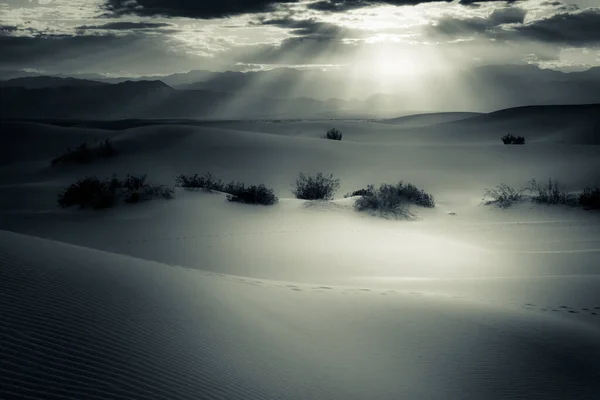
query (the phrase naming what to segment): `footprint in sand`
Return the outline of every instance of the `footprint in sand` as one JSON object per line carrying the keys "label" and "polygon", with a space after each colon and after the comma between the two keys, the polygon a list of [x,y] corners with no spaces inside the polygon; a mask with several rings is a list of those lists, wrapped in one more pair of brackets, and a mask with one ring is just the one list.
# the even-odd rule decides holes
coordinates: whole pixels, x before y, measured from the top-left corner
{"label": "footprint in sand", "polygon": [[297,291],[303,291],[301,289],[297,287],[293,287],[292,290]]}
{"label": "footprint in sand", "polygon": [[577,311],[571,310],[567,311],[570,313],[577,313]]}

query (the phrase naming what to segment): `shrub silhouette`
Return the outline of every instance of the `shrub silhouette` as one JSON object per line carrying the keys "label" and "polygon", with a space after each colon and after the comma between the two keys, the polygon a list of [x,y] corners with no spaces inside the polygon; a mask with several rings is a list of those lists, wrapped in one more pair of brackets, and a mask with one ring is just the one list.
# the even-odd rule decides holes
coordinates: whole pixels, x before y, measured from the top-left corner
{"label": "shrub silhouette", "polygon": [[124,201],[127,203],[136,203],[147,200],[153,197],[161,197],[167,199],[171,199],[174,194],[174,190],[164,185],[155,185],[146,183],[146,179],[147,175],[134,175],[128,174],[125,179],[121,184],[121,187],[125,190],[124,195]]}
{"label": "shrub silhouette", "polygon": [[251,185],[247,187],[242,183],[235,183],[231,182],[225,186],[224,190],[227,194],[227,199],[232,202],[239,202],[248,204],[271,205],[275,204],[278,200],[274,193],[273,189],[268,188],[262,184],[257,186],[255,185]]}
{"label": "shrub silhouette", "polygon": [[374,194],[373,190],[373,185],[368,185],[370,186],[366,189],[362,189],[356,190],[345,195],[344,194],[344,198],[346,198],[358,196],[371,196]]}
{"label": "shrub silhouette", "polygon": [[325,176],[321,173],[319,173],[315,176],[307,176],[301,173],[297,179],[292,192],[296,198],[307,200],[329,200],[333,199],[335,193],[339,188],[339,179],[335,179],[332,174]]}
{"label": "shrub silhouette", "polygon": [[95,157],[108,158],[117,155],[117,152],[110,139],[106,139],[95,149],[89,148],[87,142],[82,143],[74,149],[69,148],[61,155],[53,159],[50,163],[53,165],[69,163],[74,163],[83,164],[91,162]]}
{"label": "shrub silhouette", "polygon": [[228,194],[227,199],[233,202],[240,202],[250,204],[254,204],[271,205],[276,203],[278,199],[275,195],[273,190],[262,184],[257,186],[251,185],[247,187],[242,183],[233,181],[225,185],[221,179],[216,179],[210,173],[206,173],[202,176],[195,174],[190,176],[180,175],[176,178],[176,186],[188,189],[202,189],[208,191],[214,191],[223,192]]}
{"label": "shrub silhouette", "polygon": [[58,199],[59,206],[63,207],[69,207],[74,205],[78,205],[82,208],[91,207],[94,209],[100,209],[112,207],[116,200],[116,191],[119,186],[118,180],[114,179],[101,181],[96,177],[87,177],[77,181],[59,194]]}
{"label": "shrub silhouette", "polygon": [[547,185],[542,185],[537,182],[536,179],[532,179],[527,189],[532,192],[532,200],[537,203],[548,204],[574,204],[573,198],[564,189],[557,180],[549,179]]}
{"label": "shrub silhouette", "polygon": [[100,143],[98,150],[98,153],[100,157],[107,158],[112,157],[117,155],[117,152],[112,143],[110,139],[107,139]]}
{"label": "shrub silhouette", "polygon": [[525,138],[521,136],[516,137],[511,134],[508,134],[500,138],[505,145],[512,144],[518,144],[520,145],[525,144]]}
{"label": "shrub silhouette", "polygon": [[54,165],[72,162],[82,164],[90,162],[92,158],[92,153],[88,147],[86,143],[82,143],[74,149],[68,148],[65,153],[55,158],[51,162],[51,164]]}
{"label": "shrub silhouette", "polygon": [[373,185],[369,185],[366,189],[361,189],[365,194],[356,200],[354,205],[356,210],[361,211],[377,211],[383,214],[392,214],[407,217],[411,215],[408,208],[411,204],[432,209],[435,205],[434,197],[410,183],[405,184],[401,181],[395,185],[383,184],[376,190]]}
{"label": "shrub silhouette", "polygon": [[600,209],[600,188],[585,188],[579,196],[579,204],[586,209]]}
{"label": "shrub silhouette", "polygon": [[336,140],[341,141],[343,136],[342,132],[335,128],[331,128],[333,129],[328,130],[323,138],[332,140]]}
{"label": "shrub silhouette", "polygon": [[485,195],[491,198],[491,200],[487,201],[486,204],[495,204],[501,208],[506,208],[512,205],[512,204],[521,200],[523,196],[523,190],[518,190],[506,184],[502,183],[491,189],[486,189]]}
{"label": "shrub silhouette", "polygon": [[120,181],[115,175],[110,179],[101,180],[96,177],[88,177],[79,180],[60,193],[58,197],[58,204],[62,207],[69,207],[74,205],[78,205],[82,208],[90,207],[94,209],[98,209],[109,208],[116,204],[117,200],[122,196],[125,202],[130,203],[136,203],[154,197],[161,197],[168,199],[173,197],[174,191],[163,185],[154,185],[146,183],[146,175],[127,175],[126,180]]}
{"label": "shrub silhouette", "polygon": [[214,179],[210,173],[206,173],[202,176],[195,174],[191,176],[179,175],[176,179],[176,186],[185,188],[190,189],[202,189],[210,191],[224,191],[224,186],[223,182],[219,179]]}

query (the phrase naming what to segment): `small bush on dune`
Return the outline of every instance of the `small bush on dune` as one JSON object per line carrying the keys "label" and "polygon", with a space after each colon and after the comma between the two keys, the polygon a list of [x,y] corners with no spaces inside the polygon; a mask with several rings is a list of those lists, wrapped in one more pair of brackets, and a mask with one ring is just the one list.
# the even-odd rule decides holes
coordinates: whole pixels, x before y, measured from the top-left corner
{"label": "small bush on dune", "polygon": [[109,138],[104,141],[96,148],[90,148],[86,142],[82,143],[74,149],[69,148],[61,155],[55,158],[51,161],[51,165],[55,165],[69,163],[74,163],[83,164],[91,162],[96,157],[107,158],[115,156],[117,152]]}
{"label": "small bush on dune", "polygon": [[525,138],[521,136],[516,137],[511,134],[508,134],[500,138],[505,145],[512,144],[518,144],[520,145],[525,144]]}
{"label": "small bush on dune", "polygon": [[257,186],[255,185],[251,185],[247,187],[242,183],[234,183],[232,182],[226,185],[224,192],[228,193],[227,199],[232,202],[239,202],[248,204],[271,205],[275,204],[278,200],[274,193],[273,189],[268,188],[262,184]]}
{"label": "small bush on dune", "polygon": [[512,144],[522,145],[525,144],[525,138],[521,136],[519,136],[515,138]]}
{"label": "small bush on dune", "polygon": [[331,128],[333,129],[328,130],[323,138],[331,140],[336,140],[341,141],[343,136],[342,132],[335,128]]}
{"label": "small bush on dune", "polygon": [[87,177],[77,181],[59,194],[58,199],[59,206],[63,207],[69,207],[74,205],[78,205],[82,208],[92,207],[94,209],[100,209],[112,207],[116,200],[116,192],[119,186],[119,181],[114,179],[101,181],[96,177]]}
{"label": "small bush on dune", "polygon": [[210,173],[206,173],[202,176],[195,174],[191,176],[179,175],[176,179],[176,186],[185,188],[190,189],[200,189],[216,191],[224,191],[224,186],[223,182],[219,179],[215,179]]}
{"label": "small bush on dune", "polygon": [[495,204],[501,208],[506,208],[510,206],[514,203],[522,200],[523,194],[523,189],[519,190],[512,187],[503,183],[492,189],[486,189],[486,196],[492,199],[488,201],[487,200],[486,204]]}
{"label": "small bush on dune", "polygon": [[98,151],[99,156],[105,158],[113,157],[113,156],[117,155],[117,152],[112,143],[110,139],[106,139],[105,141],[101,142]]}
{"label": "small bush on dune", "polygon": [[174,190],[164,185],[157,185],[146,183],[146,179],[147,175],[134,175],[128,174],[125,179],[121,184],[121,188],[125,189],[124,196],[124,201],[128,203],[138,203],[149,199],[153,197],[161,197],[165,199],[169,199],[173,198]]}
{"label": "small bush on dune", "polygon": [[362,189],[365,194],[355,201],[355,208],[359,211],[377,211],[383,214],[387,214],[398,215],[407,217],[411,215],[408,209],[409,205],[415,205],[423,207],[432,208],[436,205],[433,196],[409,183],[405,185],[402,181],[395,185],[383,184],[376,190],[373,185],[369,185],[366,190]]}
{"label": "small bush on dune", "polygon": [[527,189],[532,192],[532,200],[537,203],[546,204],[573,204],[573,199],[556,180],[549,179],[546,185],[539,184],[536,179],[532,179]]}
{"label": "small bush on dune", "polygon": [[332,174],[325,176],[321,173],[319,173],[315,176],[307,176],[301,173],[297,179],[292,192],[296,198],[306,200],[330,200],[334,198],[335,193],[339,188],[339,179],[335,179]]}
{"label": "small bush on dune", "polygon": [[176,186],[191,189],[202,189],[208,191],[214,191],[223,192],[228,194],[227,199],[233,202],[240,202],[248,204],[253,204],[270,205],[275,204],[278,200],[274,193],[273,189],[268,188],[262,184],[257,186],[255,185],[246,186],[242,183],[233,181],[225,185],[221,179],[216,179],[210,173],[206,173],[202,176],[196,174],[189,176],[181,175],[176,178]]}
{"label": "small bush on dune", "polygon": [[79,180],[75,183],[71,185],[58,196],[58,204],[62,207],[69,207],[74,205],[78,205],[82,208],[90,207],[94,209],[100,209],[109,208],[116,204],[117,200],[122,196],[125,202],[130,203],[137,203],[155,197],[161,197],[167,199],[171,199],[175,191],[163,185],[154,185],[145,182],[147,175],[127,175],[126,179],[121,181],[114,176],[111,179],[101,180],[96,177],[88,177]]}
{"label": "small bush on dune", "polygon": [[373,185],[369,185],[367,189],[362,189],[356,190],[345,195],[344,194],[344,198],[346,198],[358,196],[371,196],[374,194],[374,190]]}
{"label": "small bush on dune", "polygon": [[600,188],[585,188],[579,196],[579,205],[587,209],[600,209]]}
{"label": "small bush on dune", "polygon": [[92,153],[88,147],[86,142],[73,149],[69,148],[61,155],[53,159],[50,164],[54,165],[68,163],[77,163],[81,164],[90,162],[92,158]]}

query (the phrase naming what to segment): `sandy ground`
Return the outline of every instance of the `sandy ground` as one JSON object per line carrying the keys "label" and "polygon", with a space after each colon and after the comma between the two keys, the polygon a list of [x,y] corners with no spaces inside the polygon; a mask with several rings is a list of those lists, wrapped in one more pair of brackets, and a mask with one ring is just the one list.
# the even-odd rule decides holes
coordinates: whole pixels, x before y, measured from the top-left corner
{"label": "sandy ground", "polygon": [[[570,144],[562,131],[533,130],[527,146],[503,146],[499,140],[506,124],[480,125],[477,138],[461,145],[454,137],[461,121],[447,115],[426,117],[390,123],[360,121],[226,122],[200,126],[148,126],[120,131],[60,127],[28,123],[11,123],[11,140],[5,142],[0,169],[0,296],[2,397],[60,398],[329,399],[596,399],[600,394],[600,214],[579,209],[521,204],[504,211],[481,203],[485,188],[504,182],[521,186],[531,179],[559,178],[572,191],[597,183],[600,159],[597,147],[579,130]],[[100,211],[57,209],[56,194],[75,179],[91,174],[147,173],[149,181],[172,184],[175,175],[207,171],[222,178],[271,185],[281,199],[273,208],[229,203],[222,194],[176,190],[176,198]],[[417,210],[412,221],[388,220],[357,212],[342,194],[372,184],[410,181],[436,196],[436,209]],[[49,159],[86,138],[112,138],[121,155],[113,159],[82,166],[49,167]],[[291,186],[298,173],[334,173],[342,182],[335,202],[309,202],[292,199]],[[326,129],[336,126],[346,135],[341,143],[318,139]]]}

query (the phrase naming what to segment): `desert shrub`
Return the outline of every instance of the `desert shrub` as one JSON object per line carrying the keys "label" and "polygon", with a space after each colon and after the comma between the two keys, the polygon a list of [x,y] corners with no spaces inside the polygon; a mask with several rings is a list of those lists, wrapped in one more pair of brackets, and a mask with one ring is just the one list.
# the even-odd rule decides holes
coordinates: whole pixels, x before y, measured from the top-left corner
{"label": "desert shrub", "polygon": [[107,139],[100,143],[98,150],[98,154],[100,157],[107,158],[115,156],[117,152],[112,143],[110,139]]}
{"label": "desert shrub", "polygon": [[525,144],[525,138],[521,136],[516,137],[511,134],[508,134],[500,138],[505,145],[512,144]]}
{"label": "desert shrub", "polygon": [[68,163],[72,162],[82,164],[90,162],[92,158],[92,151],[88,148],[87,143],[82,143],[74,149],[69,148],[61,155],[53,159],[50,164],[54,165]]}
{"label": "desert shrub", "polygon": [[328,130],[323,138],[331,140],[336,140],[341,141],[343,136],[342,132],[335,128],[331,128],[333,129]]}
{"label": "desert shrub", "polygon": [[600,188],[585,188],[579,196],[579,205],[587,209],[600,209]]}
{"label": "desert shrub", "polygon": [[295,186],[292,190],[292,192],[296,198],[307,200],[329,200],[333,199],[335,193],[339,188],[339,179],[335,179],[332,174],[325,176],[321,173],[319,173],[315,176],[307,176],[301,173],[296,181]]}
{"label": "desert shrub", "polygon": [[69,163],[74,163],[83,164],[91,162],[96,157],[108,158],[115,156],[117,152],[110,139],[106,139],[95,149],[89,147],[86,141],[73,149],[69,148],[61,155],[53,159],[50,163],[53,165]]}
{"label": "desert shrub", "polygon": [[101,181],[96,177],[87,177],[77,181],[59,194],[58,199],[59,206],[64,207],[69,207],[74,205],[78,205],[82,208],[90,207],[97,209],[109,208],[116,202],[116,192],[119,186],[117,181],[113,179],[109,180]]}
{"label": "desert shrub", "polygon": [[423,207],[432,208],[436,205],[433,196],[418,188],[412,184],[404,184],[402,181],[395,185],[383,184],[376,190],[373,185],[369,185],[365,191],[366,195],[362,195],[355,203],[355,208],[359,211],[377,211],[383,214],[390,214],[406,216],[410,215],[408,208],[411,204]]}
{"label": "desert shrub", "polygon": [[145,182],[147,175],[134,175],[128,174],[123,182],[121,182],[121,186],[124,190],[124,201],[127,203],[138,203],[149,199],[153,197],[161,197],[165,199],[169,199],[173,198],[174,190],[164,185],[156,185]]}
{"label": "desert shrub", "polygon": [[486,202],[486,204],[495,204],[501,208],[506,208],[512,205],[512,204],[521,200],[523,196],[523,190],[516,189],[506,184],[502,183],[491,189],[486,189],[485,195],[491,199]]}
{"label": "desert shrub", "polygon": [[246,186],[242,183],[235,183],[231,182],[225,186],[224,191],[228,193],[227,198],[229,201],[250,204],[271,205],[275,204],[278,200],[274,193],[273,189],[269,188],[262,184],[257,186],[255,185]]}
{"label": "desert shrub", "polygon": [[79,180],[60,193],[58,197],[58,204],[62,207],[69,207],[74,205],[78,205],[82,208],[90,207],[94,209],[99,209],[108,208],[114,205],[121,196],[126,203],[136,203],[154,197],[161,197],[167,199],[172,199],[174,190],[163,185],[155,185],[146,183],[146,175],[127,175],[124,181],[120,181],[114,174],[111,179],[101,180],[96,177],[88,177]]}
{"label": "desert shrub", "polygon": [[344,198],[346,198],[358,196],[371,196],[374,194],[374,190],[373,185],[369,185],[367,189],[362,189],[356,190],[345,195],[344,194]]}
{"label": "desert shrub", "polygon": [[548,204],[573,204],[573,199],[558,182],[557,180],[549,179],[547,184],[543,185],[538,183],[536,179],[532,179],[527,189],[532,192],[532,200],[537,203]]}
{"label": "desert shrub", "polygon": [[206,173],[202,176],[196,174],[189,176],[183,175],[179,175],[176,179],[176,186],[185,188],[190,189],[200,189],[216,191],[224,191],[224,186],[223,182],[219,179],[215,179],[210,173]]}

